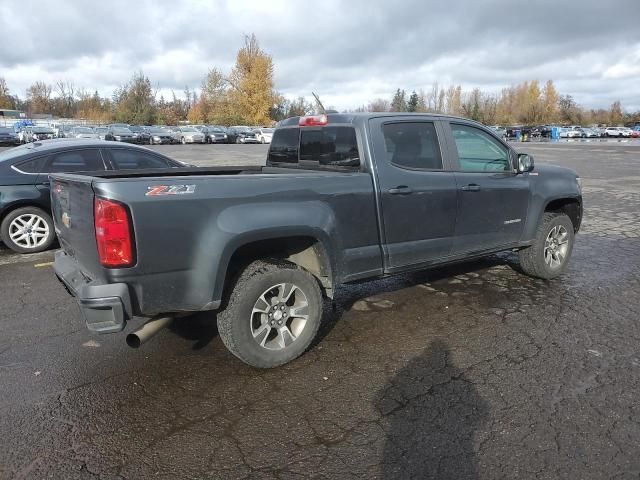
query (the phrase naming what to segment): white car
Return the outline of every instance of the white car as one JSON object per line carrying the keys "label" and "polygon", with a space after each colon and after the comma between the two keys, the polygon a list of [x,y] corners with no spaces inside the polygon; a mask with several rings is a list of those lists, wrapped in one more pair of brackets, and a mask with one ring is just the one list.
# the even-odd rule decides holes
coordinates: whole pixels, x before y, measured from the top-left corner
{"label": "white car", "polygon": [[255,130],[257,141],[263,144],[270,144],[271,142],[274,130],[273,128],[260,128]]}
{"label": "white car", "polygon": [[598,132],[591,128],[581,127],[578,129],[581,131],[583,139],[584,138],[596,138],[600,136]]}
{"label": "white car", "polygon": [[583,133],[579,130],[571,128],[562,128],[560,131],[560,138],[581,138],[582,134]]}
{"label": "white car", "polygon": [[618,137],[616,138],[625,137],[630,137],[632,133],[631,130],[624,127],[608,127],[606,128],[605,129],[605,136],[608,137]]}

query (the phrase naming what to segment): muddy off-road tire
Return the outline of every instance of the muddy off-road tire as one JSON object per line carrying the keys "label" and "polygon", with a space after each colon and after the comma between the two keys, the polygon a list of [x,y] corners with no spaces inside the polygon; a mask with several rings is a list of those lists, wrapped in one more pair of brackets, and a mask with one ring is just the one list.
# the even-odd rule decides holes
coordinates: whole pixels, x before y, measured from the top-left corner
{"label": "muddy off-road tire", "polygon": [[552,279],[564,273],[570,259],[574,243],[574,228],[570,219],[566,214],[547,212],[543,216],[538,226],[533,245],[525,249],[519,251],[520,266],[525,273],[531,276],[544,279]]}
{"label": "muddy off-road tire", "polygon": [[253,261],[238,277],[229,294],[226,306],[218,315],[218,328],[221,339],[230,352],[249,365],[259,368],[270,368],[280,366],[293,360],[305,352],[317,334],[322,319],[323,299],[318,282],[314,276],[288,261]]}

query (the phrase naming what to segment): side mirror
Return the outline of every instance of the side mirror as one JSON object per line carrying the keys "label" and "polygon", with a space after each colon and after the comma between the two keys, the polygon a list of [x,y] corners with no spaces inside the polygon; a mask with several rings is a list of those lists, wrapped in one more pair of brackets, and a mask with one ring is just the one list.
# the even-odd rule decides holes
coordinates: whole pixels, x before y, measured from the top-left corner
{"label": "side mirror", "polygon": [[517,167],[518,173],[523,173],[532,171],[534,168],[534,161],[533,156],[529,155],[530,154],[519,153],[517,157]]}

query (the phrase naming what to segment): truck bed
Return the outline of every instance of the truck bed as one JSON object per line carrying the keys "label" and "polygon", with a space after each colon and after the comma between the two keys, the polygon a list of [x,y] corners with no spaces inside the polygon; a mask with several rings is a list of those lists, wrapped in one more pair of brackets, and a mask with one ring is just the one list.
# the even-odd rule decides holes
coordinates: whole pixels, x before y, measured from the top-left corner
{"label": "truck bed", "polygon": [[[374,188],[371,175],[365,172],[342,172],[331,169],[306,170],[301,168],[251,167],[186,168],[148,171],[102,172],[98,175],[52,174],[52,211],[57,234],[65,254],[89,285],[124,283],[130,290],[134,314],[146,316],[169,311],[193,311],[215,308],[220,304],[227,268],[232,256],[239,248],[260,240],[296,237],[322,239],[323,246],[335,261],[337,279],[348,280],[381,272],[382,264]],[[130,215],[136,254],[135,265],[125,268],[105,268],[99,261],[96,245],[94,218],[94,203],[96,196],[124,204]]]}

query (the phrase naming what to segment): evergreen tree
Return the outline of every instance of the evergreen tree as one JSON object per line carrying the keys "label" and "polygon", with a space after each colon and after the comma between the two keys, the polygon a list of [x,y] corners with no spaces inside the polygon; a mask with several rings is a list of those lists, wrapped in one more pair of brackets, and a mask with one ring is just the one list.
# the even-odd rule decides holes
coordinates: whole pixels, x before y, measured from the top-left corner
{"label": "evergreen tree", "polygon": [[419,97],[415,90],[411,93],[407,105],[407,111],[410,112],[416,112],[419,102]]}
{"label": "evergreen tree", "polygon": [[405,91],[398,88],[392,100],[391,105],[391,111],[398,112],[406,112],[408,109],[406,98],[406,94]]}

